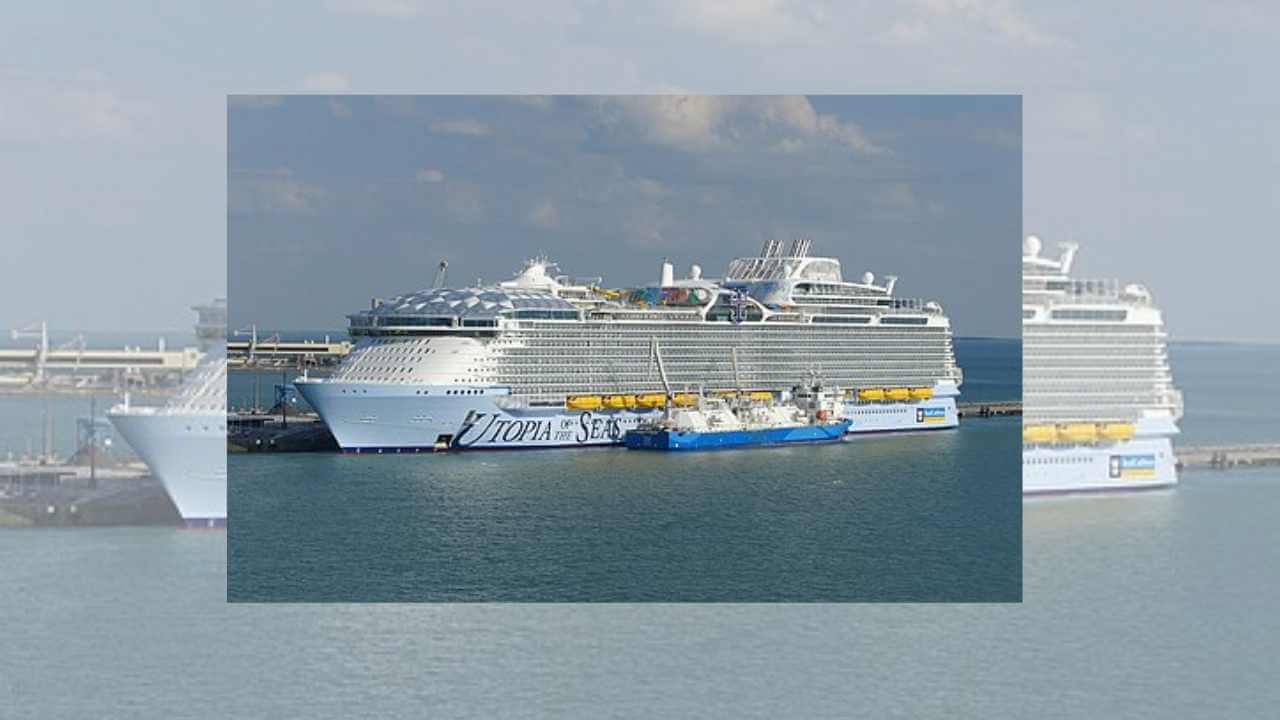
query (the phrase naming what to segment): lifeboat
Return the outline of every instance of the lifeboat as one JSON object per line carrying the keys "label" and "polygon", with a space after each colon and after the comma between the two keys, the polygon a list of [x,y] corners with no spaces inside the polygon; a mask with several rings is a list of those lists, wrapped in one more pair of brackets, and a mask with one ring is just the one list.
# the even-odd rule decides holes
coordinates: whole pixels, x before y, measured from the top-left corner
{"label": "lifeboat", "polygon": [[885,399],[885,390],[878,388],[867,388],[858,391],[858,399],[866,401],[880,401]]}
{"label": "lifeboat", "polygon": [[1099,433],[1104,439],[1111,440],[1129,440],[1135,435],[1135,426],[1131,423],[1108,423],[1099,426]]}
{"label": "lifeboat", "polygon": [[918,400],[927,400],[931,398],[933,394],[932,388],[922,387],[917,387],[915,388],[911,388],[909,392],[911,399]]}
{"label": "lifeboat", "polygon": [[1023,440],[1025,443],[1038,444],[1046,444],[1055,442],[1057,438],[1057,430],[1055,426],[1051,425],[1028,425],[1023,428]]}
{"label": "lifeboat", "polygon": [[752,391],[747,394],[748,399],[759,401],[769,401],[773,399],[773,394],[768,391]]}
{"label": "lifeboat", "polygon": [[626,407],[626,397],[622,395],[611,395],[603,397],[602,404],[605,408],[614,409],[622,409]]}
{"label": "lifeboat", "polygon": [[595,395],[582,395],[580,396],[571,396],[566,399],[566,406],[568,409],[581,410],[596,410],[601,408],[603,404],[601,396]]}
{"label": "lifeboat", "polygon": [[698,397],[696,394],[686,393],[680,393],[674,395],[672,399],[672,403],[677,406],[692,406],[698,404]]}
{"label": "lifeboat", "polygon": [[895,401],[904,401],[910,399],[910,391],[906,388],[891,388],[886,391],[885,396],[888,400]]}
{"label": "lifeboat", "polygon": [[636,401],[639,406],[647,408],[657,408],[664,407],[666,403],[666,396],[663,394],[652,393],[637,396]]}
{"label": "lifeboat", "polygon": [[1058,431],[1059,439],[1064,442],[1074,443],[1094,442],[1098,436],[1097,428],[1094,424],[1088,423],[1078,423],[1062,426]]}

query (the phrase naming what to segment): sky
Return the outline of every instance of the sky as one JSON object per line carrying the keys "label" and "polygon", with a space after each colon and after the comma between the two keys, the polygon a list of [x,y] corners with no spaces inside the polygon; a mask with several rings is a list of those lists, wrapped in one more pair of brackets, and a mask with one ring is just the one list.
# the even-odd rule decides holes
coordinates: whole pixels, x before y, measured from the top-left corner
{"label": "sky", "polygon": [[696,262],[708,277],[719,277],[734,257],[756,254],[765,239],[809,238],[816,254],[842,258],[850,281],[868,272],[899,275],[897,294],[941,301],[959,335],[1017,337],[1021,328],[1019,261],[1006,247],[1021,233],[1021,114],[1018,96],[298,96],[236,95],[229,99],[229,305],[232,325],[294,330],[344,328],[346,314],[368,307],[369,300],[430,287],[439,259],[448,258],[451,287],[509,279],[525,258],[546,254],[568,275],[602,277],[606,286],[629,287],[658,281],[662,258],[669,258],[683,277]]}
{"label": "sky", "polygon": [[64,329],[181,329],[194,319],[187,306],[226,292],[228,93],[1007,93],[1023,95],[1024,229],[1046,239],[1080,241],[1079,272],[1144,282],[1163,306],[1173,339],[1280,340],[1275,321],[1276,211],[1280,203],[1280,102],[1270,69],[1280,64],[1274,36],[1280,5],[1262,2],[1085,3],[930,0],[903,3],[765,0],[699,0],[620,3],[600,0],[446,3],[411,0],[335,0],[317,3],[20,3],[7,8],[0,29],[0,177],[7,275],[0,287],[0,329],[43,319]]}

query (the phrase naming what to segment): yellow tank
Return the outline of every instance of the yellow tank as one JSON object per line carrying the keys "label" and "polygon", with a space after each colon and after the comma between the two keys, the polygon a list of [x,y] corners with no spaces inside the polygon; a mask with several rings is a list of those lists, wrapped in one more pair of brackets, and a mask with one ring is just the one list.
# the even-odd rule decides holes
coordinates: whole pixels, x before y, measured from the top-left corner
{"label": "yellow tank", "polygon": [[1132,438],[1135,433],[1135,426],[1130,423],[1108,423],[1100,426],[1099,433],[1103,438],[1110,440],[1127,440]]}
{"label": "yellow tank", "polygon": [[867,388],[858,391],[858,399],[866,401],[880,401],[885,399],[885,390],[878,388]]}
{"label": "yellow tank", "polygon": [[597,395],[584,395],[580,396],[571,396],[566,399],[566,407],[570,409],[581,410],[596,410],[601,408],[603,403],[601,397]]}
{"label": "yellow tank", "polygon": [[686,393],[680,393],[674,395],[672,399],[672,403],[677,406],[692,406],[698,404],[698,397],[696,394]]}
{"label": "yellow tank", "polygon": [[910,388],[910,397],[915,400],[927,400],[931,398],[933,394],[932,388],[922,387]]}
{"label": "yellow tank", "polygon": [[1028,425],[1023,427],[1023,439],[1024,443],[1041,444],[1054,443],[1057,439],[1057,430],[1055,426],[1051,425]]}
{"label": "yellow tank", "polygon": [[664,407],[666,403],[666,396],[658,393],[641,395],[637,397],[637,404],[642,407],[653,408]]}
{"label": "yellow tank", "polygon": [[610,395],[608,396],[604,396],[602,403],[604,407],[612,409],[621,409],[626,407],[626,398],[622,395]]}
{"label": "yellow tank", "polygon": [[773,399],[773,394],[768,391],[751,391],[748,395],[749,399],[759,401],[769,401]]}
{"label": "yellow tank", "polygon": [[1074,443],[1091,442],[1095,441],[1098,437],[1097,428],[1093,423],[1076,423],[1062,426],[1058,430],[1059,439],[1064,442]]}
{"label": "yellow tank", "polygon": [[910,399],[910,391],[906,388],[891,388],[886,391],[885,396],[888,400],[895,401],[904,401]]}

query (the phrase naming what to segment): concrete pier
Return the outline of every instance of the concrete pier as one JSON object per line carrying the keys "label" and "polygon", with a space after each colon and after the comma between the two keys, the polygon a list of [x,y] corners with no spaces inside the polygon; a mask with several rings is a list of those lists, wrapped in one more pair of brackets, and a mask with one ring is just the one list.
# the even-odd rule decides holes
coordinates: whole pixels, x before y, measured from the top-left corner
{"label": "concrete pier", "polygon": [[1193,446],[1175,447],[1178,469],[1226,469],[1244,467],[1280,466],[1280,443],[1270,443],[1206,446]]}

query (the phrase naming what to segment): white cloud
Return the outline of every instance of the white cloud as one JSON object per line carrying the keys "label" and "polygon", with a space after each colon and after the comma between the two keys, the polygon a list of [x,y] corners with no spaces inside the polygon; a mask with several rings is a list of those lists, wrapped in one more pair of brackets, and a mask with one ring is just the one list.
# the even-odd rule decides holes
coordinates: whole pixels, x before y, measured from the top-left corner
{"label": "white cloud", "polygon": [[347,91],[350,87],[350,78],[342,73],[330,71],[312,72],[305,76],[302,83],[304,90],[308,92],[329,93]]}
{"label": "white cloud", "polygon": [[269,109],[278,107],[282,104],[283,100],[282,96],[278,95],[250,94],[233,94],[228,96],[228,106],[234,109],[243,109],[247,110],[260,109]]}
{"label": "white cloud", "polygon": [[229,190],[229,203],[232,211],[240,213],[269,212],[285,212],[307,214],[315,210],[317,202],[327,195],[322,188],[297,180],[289,168],[277,168],[272,170],[233,170]]}
{"label": "white cloud", "polygon": [[531,108],[543,111],[549,111],[553,106],[553,97],[548,95],[510,95],[509,98],[513,101]]}
{"label": "white cloud", "polygon": [[430,128],[432,132],[440,134],[449,134],[469,136],[483,136],[491,134],[492,130],[487,125],[471,119],[461,119],[459,120],[438,121],[431,123]]}
{"label": "white cloud", "polygon": [[1013,44],[1028,48],[1045,48],[1061,44],[1061,39],[1040,29],[1025,16],[1017,5],[1005,0],[917,0],[911,18],[893,23],[888,34],[891,39],[904,43],[919,43],[932,42],[956,30],[967,31],[973,30],[988,31]]}
{"label": "white cloud", "polygon": [[756,45],[774,45],[786,42],[814,30],[824,17],[821,7],[784,0],[679,0],[670,6],[670,17],[675,28]]}
{"label": "white cloud", "polygon": [[559,215],[555,204],[548,200],[539,204],[531,210],[527,217],[527,222],[532,226],[543,229],[556,229],[559,225]]}
{"label": "white cloud", "polygon": [[817,113],[807,98],[800,96],[730,96],[659,95],[655,96],[625,96],[593,98],[600,112],[601,121],[607,124],[625,124],[653,143],[691,152],[705,152],[736,147],[749,139],[754,145],[761,135],[769,136],[784,132],[787,136],[776,141],[784,151],[799,150],[804,140],[820,140],[847,147],[861,154],[887,154],[888,149],[871,141],[859,125],[841,120],[834,115]]}
{"label": "white cloud", "polygon": [[344,119],[352,117],[352,112],[349,106],[336,98],[330,98],[328,102],[331,114],[335,117]]}
{"label": "white cloud", "polygon": [[436,183],[440,183],[444,181],[446,177],[443,171],[433,168],[428,168],[420,171],[416,174],[416,178],[419,182],[432,184]]}
{"label": "white cloud", "polygon": [[144,119],[150,114],[149,106],[143,102],[125,98],[99,74],[92,71],[69,75],[57,75],[4,69],[0,74],[0,141],[20,143],[92,141],[117,141],[139,137]]}

